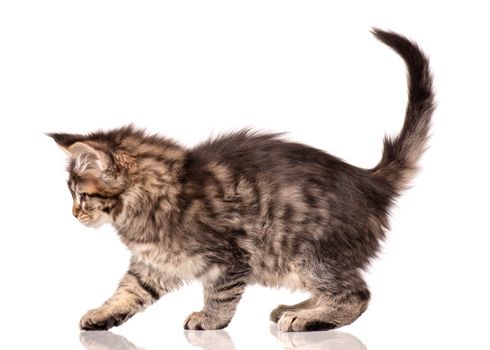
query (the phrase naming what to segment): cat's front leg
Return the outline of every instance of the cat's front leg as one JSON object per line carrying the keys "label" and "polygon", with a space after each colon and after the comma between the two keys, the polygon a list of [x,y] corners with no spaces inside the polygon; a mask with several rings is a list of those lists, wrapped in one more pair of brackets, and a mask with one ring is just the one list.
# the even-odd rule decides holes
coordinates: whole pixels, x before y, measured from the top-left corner
{"label": "cat's front leg", "polygon": [[247,266],[239,266],[241,267],[229,268],[211,282],[204,284],[204,306],[203,310],[193,313],[186,318],[184,325],[184,329],[197,330],[213,330],[225,328],[229,323],[234,315],[237,306],[245,289],[247,279],[250,273],[250,268]]}
{"label": "cat's front leg", "polygon": [[167,279],[162,276],[158,276],[150,268],[140,264],[131,264],[129,269],[122,279],[115,293],[100,307],[89,311],[83,316],[80,322],[80,328],[83,330],[106,330],[112,327],[122,324],[136,313],[143,310],[171,290],[179,286],[179,281],[172,279]]}

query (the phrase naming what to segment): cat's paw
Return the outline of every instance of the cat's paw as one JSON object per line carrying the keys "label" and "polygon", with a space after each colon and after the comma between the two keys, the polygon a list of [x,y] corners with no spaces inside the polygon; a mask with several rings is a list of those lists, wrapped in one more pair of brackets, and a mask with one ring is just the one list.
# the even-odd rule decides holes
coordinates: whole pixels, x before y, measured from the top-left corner
{"label": "cat's paw", "polygon": [[282,305],[277,306],[270,314],[270,319],[272,322],[277,323],[282,315],[285,311],[290,308],[290,306],[284,305],[280,304]]}
{"label": "cat's paw", "polygon": [[132,316],[131,312],[109,310],[109,308],[105,307],[100,307],[102,308],[94,309],[89,311],[81,318],[80,323],[80,329],[85,330],[106,330],[115,326],[118,326],[124,322]]}
{"label": "cat's paw", "polygon": [[229,324],[230,320],[223,320],[218,317],[214,317],[210,315],[203,312],[194,312],[189,315],[186,319],[184,323],[184,329],[191,330],[212,330],[223,329]]}
{"label": "cat's paw", "polygon": [[278,322],[278,329],[283,332],[294,332],[315,331],[319,331],[330,330],[338,327],[338,325],[334,323],[322,320],[318,320],[309,318],[302,317],[300,312],[284,312],[280,318]]}

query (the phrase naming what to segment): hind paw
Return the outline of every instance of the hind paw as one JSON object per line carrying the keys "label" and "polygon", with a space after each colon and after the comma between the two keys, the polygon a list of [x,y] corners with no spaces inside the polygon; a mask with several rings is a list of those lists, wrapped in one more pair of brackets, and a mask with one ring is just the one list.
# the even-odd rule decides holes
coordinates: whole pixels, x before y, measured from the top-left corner
{"label": "hind paw", "polygon": [[194,312],[188,316],[184,323],[184,329],[189,330],[215,330],[225,328],[231,320],[223,320],[217,317],[214,317],[203,312]]}
{"label": "hind paw", "polygon": [[281,317],[283,313],[287,311],[290,307],[286,305],[281,305],[278,305],[275,309],[271,311],[270,316],[270,320],[275,323],[277,323]]}
{"label": "hind paw", "polygon": [[297,312],[284,312],[280,317],[278,323],[278,329],[283,332],[292,332],[315,331],[320,331],[329,330],[339,327],[335,323],[322,320],[312,319],[303,317]]}

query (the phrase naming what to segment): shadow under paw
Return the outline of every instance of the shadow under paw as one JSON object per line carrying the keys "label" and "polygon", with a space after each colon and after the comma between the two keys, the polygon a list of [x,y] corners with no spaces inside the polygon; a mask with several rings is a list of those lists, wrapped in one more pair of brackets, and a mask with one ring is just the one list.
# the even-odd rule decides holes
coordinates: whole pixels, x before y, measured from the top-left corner
{"label": "shadow under paw", "polygon": [[208,332],[191,331],[185,330],[184,334],[188,342],[195,347],[199,347],[205,350],[236,350],[233,342],[227,332],[223,330],[207,331]]}
{"label": "shadow under paw", "polygon": [[279,332],[276,324],[271,324],[270,330],[272,335],[278,340],[285,350],[295,349],[296,350],[367,350],[367,348],[359,339],[352,335],[347,333],[336,331],[303,332]]}
{"label": "shadow under paw", "polygon": [[90,332],[80,332],[80,342],[86,349],[91,350],[115,350],[113,349],[122,350],[137,350],[142,349],[136,346],[125,338],[123,336],[117,335],[107,331],[94,331]]}

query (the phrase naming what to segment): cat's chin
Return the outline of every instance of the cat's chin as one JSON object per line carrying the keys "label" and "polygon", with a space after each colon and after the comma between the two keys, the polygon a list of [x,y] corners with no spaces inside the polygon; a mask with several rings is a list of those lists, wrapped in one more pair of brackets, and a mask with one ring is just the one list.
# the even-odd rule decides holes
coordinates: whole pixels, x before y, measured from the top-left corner
{"label": "cat's chin", "polygon": [[107,217],[103,216],[102,215],[99,219],[93,222],[84,222],[80,221],[83,225],[90,228],[97,229],[106,224],[109,224],[113,222]]}
{"label": "cat's chin", "polygon": [[82,222],[80,221],[81,224],[86,227],[90,228],[94,228],[94,229],[98,228],[103,225],[96,223],[98,222],[94,223]]}

